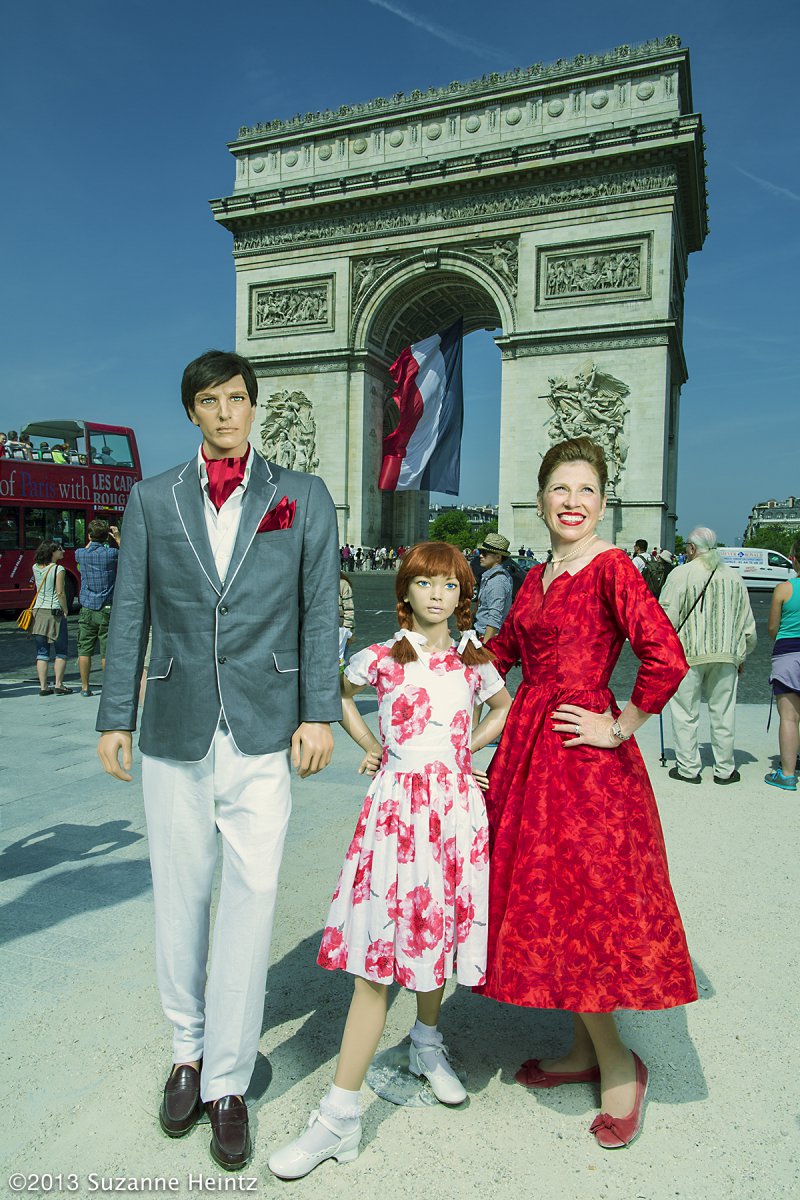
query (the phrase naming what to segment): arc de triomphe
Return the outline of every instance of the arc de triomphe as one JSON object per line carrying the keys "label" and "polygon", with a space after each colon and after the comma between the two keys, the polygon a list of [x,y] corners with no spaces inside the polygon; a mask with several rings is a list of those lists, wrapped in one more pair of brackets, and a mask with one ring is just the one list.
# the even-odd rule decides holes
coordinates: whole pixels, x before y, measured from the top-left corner
{"label": "arc de triomphe", "polygon": [[428,493],[381,494],[377,488],[385,407],[392,388],[386,368],[403,347],[463,317],[465,331],[495,329],[502,358],[500,526],[515,545],[542,542],[535,502],[537,464],[552,441],[586,432],[606,446],[613,483],[604,534],[629,547],[637,536],[671,546],[675,528],[676,461],[680,389],[687,376],[681,340],[688,255],[702,247],[707,225],[701,116],[693,113],[688,51],[672,38],[450,85],[245,128],[230,148],[237,162],[233,195],[211,202],[215,218],[233,233],[237,288],[236,347],[253,361],[259,377],[261,447],[269,458],[322,475],[337,504],[341,539],[357,545],[410,542],[426,534]]}

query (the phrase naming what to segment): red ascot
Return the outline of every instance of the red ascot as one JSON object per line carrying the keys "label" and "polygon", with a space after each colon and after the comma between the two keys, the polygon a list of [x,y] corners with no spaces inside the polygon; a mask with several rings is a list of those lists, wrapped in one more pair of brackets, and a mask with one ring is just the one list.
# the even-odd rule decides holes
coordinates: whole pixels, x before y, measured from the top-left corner
{"label": "red ascot", "polygon": [[249,444],[245,455],[237,458],[226,458],[218,460],[210,460],[201,448],[202,457],[205,463],[207,473],[210,499],[218,511],[238,486],[242,483],[251,448]]}

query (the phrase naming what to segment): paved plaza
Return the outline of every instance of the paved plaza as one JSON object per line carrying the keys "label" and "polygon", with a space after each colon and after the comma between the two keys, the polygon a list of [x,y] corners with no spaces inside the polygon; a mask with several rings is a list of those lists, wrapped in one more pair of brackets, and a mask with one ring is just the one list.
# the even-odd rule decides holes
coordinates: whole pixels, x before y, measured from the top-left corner
{"label": "paved plaza", "polygon": [[[748,666],[736,725],[741,785],[714,787],[708,765],[700,788],[673,782],[659,763],[659,721],[651,720],[639,737],[660,805],[673,879],[697,973],[701,999],[689,1008],[620,1017],[626,1038],[651,1068],[651,1085],[644,1134],[630,1150],[604,1154],[587,1131],[598,1102],[591,1085],[528,1093],[512,1080],[522,1058],[555,1053],[563,1046],[569,1021],[559,1014],[508,1008],[449,985],[441,1023],[446,1040],[466,1074],[470,1100],[458,1110],[393,1107],[366,1088],[363,1150],[354,1165],[325,1164],[303,1182],[282,1185],[265,1168],[269,1150],[299,1131],[329,1080],[350,990],[349,978],[315,967],[320,930],[364,790],[357,749],[337,727],[335,761],[323,775],[294,784],[294,809],[285,856],[259,1058],[248,1097],[257,1147],[251,1165],[236,1177],[219,1172],[208,1156],[209,1127],[202,1123],[186,1138],[172,1142],[160,1133],[156,1116],[171,1046],[154,983],[152,900],[137,753],[132,785],[104,777],[94,754],[97,698],[38,696],[31,645],[8,621],[0,623],[0,730],[2,734],[0,869],[2,881],[4,1121],[0,1194],[12,1194],[9,1178],[18,1172],[26,1190],[91,1196],[125,1181],[127,1191],[174,1179],[170,1194],[202,1195],[231,1190],[313,1197],[532,1197],[536,1200],[764,1200],[798,1194],[797,939],[795,929],[799,795],[766,788],[761,777],[776,759],[776,722],[767,733],[765,611],[760,597],[755,606],[763,646]],[[355,577],[359,645],[394,632],[392,578]],[[383,1048],[399,1045],[411,1024],[413,1003],[399,990],[391,1006]],[[624,663],[616,682],[623,698],[632,673]],[[360,704],[371,723],[377,706],[368,692]],[[67,682],[76,682],[73,657]]]}

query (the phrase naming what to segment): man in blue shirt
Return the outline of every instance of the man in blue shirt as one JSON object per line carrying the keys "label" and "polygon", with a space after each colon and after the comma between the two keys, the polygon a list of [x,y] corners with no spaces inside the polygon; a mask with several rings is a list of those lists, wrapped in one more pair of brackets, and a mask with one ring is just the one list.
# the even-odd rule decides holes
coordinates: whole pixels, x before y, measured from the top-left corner
{"label": "man in blue shirt", "polygon": [[[80,604],[78,635],[78,659],[81,682],[81,696],[91,697],[90,680],[92,656],[99,642],[102,668],[104,667],[112,600],[116,578],[120,534],[117,527],[111,527],[103,518],[90,521],[88,528],[89,540],[87,546],[76,550],[75,556],[81,575]],[[115,540],[116,546],[108,546],[109,535]]]}
{"label": "man in blue shirt", "polygon": [[482,545],[478,547],[482,571],[478,593],[474,624],[475,629],[482,641],[487,642],[497,634],[511,607],[513,590],[511,579],[503,564],[509,558],[509,540],[498,533],[487,534]]}

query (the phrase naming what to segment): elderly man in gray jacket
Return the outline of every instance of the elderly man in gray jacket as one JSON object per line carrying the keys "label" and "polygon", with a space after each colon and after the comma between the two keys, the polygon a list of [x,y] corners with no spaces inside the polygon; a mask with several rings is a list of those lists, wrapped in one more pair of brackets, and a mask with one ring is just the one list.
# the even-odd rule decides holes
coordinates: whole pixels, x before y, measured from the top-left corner
{"label": "elderly man in gray jacket", "polygon": [[745,659],[755,647],[757,638],[755,622],[746,588],[738,573],[722,563],[716,549],[716,534],[706,527],[696,527],[686,541],[687,562],[669,573],[658,598],[679,635],[690,669],[670,702],[670,712],[675,742],[677,765],[668,772],[671,777],[692,784],[701,783],[698,730],[701,701],[708,704],[715,784],[732,784],[741,781],[734,759],[734,723],[738,677],[744,667]]}
{"label": "elderly man in gray jacket", "polygon": [[[174,1138],[188,1134],[206,1106],[212,1128],[211,1155],[225,1170],[243,1168],[252,1152],[245,1101],[259,1042],[278,875],[290,807],[290,752],[301,777],[320,771],[331,759],[333,741],[329,723],[339,719],[337,580],[339,563],[335,509],[320,478],[282,469],[255,454],[248,441],[257,399],[257,378],[248,360],[231,353],[210,351],[186,366],[181,397],[188,417],[203,435],[200,449],[188,462],[135,486],[127,504],[98,721],[100,758],[108,773],[129,781],[140,674],[151,627],[152,649],[139,743],[155,902],[157,978],[164,1010],[173,1027],[173,1063],[158,1116],[164,1133]],[[223,863],[211,958],[208,964],[211,898],[219,841]]]}

